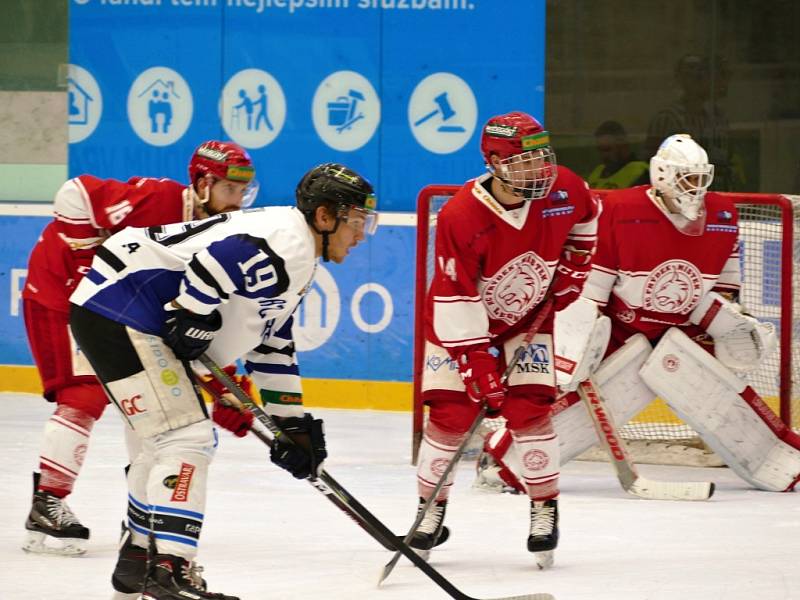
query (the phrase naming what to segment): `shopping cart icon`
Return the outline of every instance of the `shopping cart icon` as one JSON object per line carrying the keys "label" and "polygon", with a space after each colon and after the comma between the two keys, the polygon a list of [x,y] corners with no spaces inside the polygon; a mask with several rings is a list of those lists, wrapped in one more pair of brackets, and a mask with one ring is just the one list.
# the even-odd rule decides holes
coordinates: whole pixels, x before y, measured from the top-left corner
{"label": "shopping cart icon", "polygon": [[365,117],[362,111],[356,114],[358,101],[365,101],[365,96],[357,90],[350,89],[347,96],[340,96],[333,101],[327,103],[328,115],[328,125],[336,128],[337,133],[341,133],[351,128],[354,123]]}

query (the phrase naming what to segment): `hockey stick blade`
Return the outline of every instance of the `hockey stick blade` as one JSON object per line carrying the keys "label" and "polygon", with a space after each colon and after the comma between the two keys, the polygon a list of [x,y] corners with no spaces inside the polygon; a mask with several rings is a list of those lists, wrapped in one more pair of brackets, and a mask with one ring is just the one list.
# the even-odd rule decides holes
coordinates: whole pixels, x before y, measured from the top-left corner
{"label": "hockey stick blade", "polygon": [[[446,593],[456,600],[481,600],[467,595],[457,589],[454,585],[398,538],[378,519],[362,505],[341,485],[323,470],[315,480],[310,478],[305,480],[340,508],[363,529],[381,544],[402,553]],[[211,372],[213,377],[222,384],[240,401],[252,411],[260,423],[276,436],[283,434],[278,426],[263,409],[259,406],[207,355],[203,353],[198,360]],[[551,594],[535,594],[501,597],[493,600],[556,600]],[[270,446],[275,441],[264,434],[256,436]]]}
{"label": "hockey stick blade", "polygon": [[640,476],[625,490],[633,495],[644,499],[700,501],[707,500],[713,495],[716,485],[712,482],[678,482],[649,480]]}
{"label": "hockey stick blade", "polygon": [[710,499],[716,486],[711,482],[680,482],[648,480],[639,475],[633,462],[606,406],[591,380],[587,379],[579,384],[578,392],[584,402],[601,444],[608,454],[622,488],[627,492],[642,499],[700,501]]}
{"label": "hockey stick blade", "polygon": [[[439,494],[450,473],[454,470],[471,439],[485,417],[487,409],[484,404],[466,434],[447,466],[440,476],[432,492],[423,506],[402,542],[408,544],[422,521],[434,500]],[[512,372],[541,326],[545,319],[550,313],[554,304],[554,299],[551,295],[545,303],[529,327],[520,345],[515,351],[501,377],[501,383],[505,384]],[[401,554],[398,550],[384,567],[377,583],[379,587],[393,570],[399,560]]]}

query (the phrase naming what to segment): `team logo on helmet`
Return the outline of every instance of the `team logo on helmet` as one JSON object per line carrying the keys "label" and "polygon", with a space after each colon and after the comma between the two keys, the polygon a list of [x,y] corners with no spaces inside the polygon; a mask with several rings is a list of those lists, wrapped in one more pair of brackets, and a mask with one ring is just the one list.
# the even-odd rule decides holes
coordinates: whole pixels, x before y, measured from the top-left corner
{"label": "team logo on helmet", "polygon": [[514,138],[517,134],[518,128],[514,126],[507,126],[494,124],[490,124],[485,127],[484,132],[488,135],[495,137],[508,138]]}
{"label": "team logo on helmet", "polygon": [[702,293],[702,278],[700,273],[694,265],[688,262],[680,260],[665,261],[651,272],[645,281],[643,291],[643,308],[663,313],[688,314],[696,305]]}
{"label": "team logo on helmet", "polygon": [[510,325],[516,323],[534,306],[542,299],[549,285],[551,276],[545,262],[534,251],[530,251],[517,257],[499,269],[488,281],[484,280],[481,283],[483,302],[491,318],[501,320]]}

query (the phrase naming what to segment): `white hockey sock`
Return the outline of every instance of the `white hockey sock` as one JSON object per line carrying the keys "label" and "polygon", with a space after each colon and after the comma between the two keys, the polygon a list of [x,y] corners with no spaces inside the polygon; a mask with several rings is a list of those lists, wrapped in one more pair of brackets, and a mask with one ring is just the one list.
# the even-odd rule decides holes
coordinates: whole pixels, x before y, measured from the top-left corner
{"label": "white hockey sock", "polygon": [[213,428],[209,419],[152,437],[154,448],[154,461],[147,479],[147,505],[149,506],[152,532],[155,538],[158,553],[176,555],[191,561],[197,553],[198,542],[203,522],[206,497],[207,471],[216,446]]}
{"label": "white hockey sock", "polygon": [[559,471],[559,448],[558,439],[553,429],[551,419],[547,418],[524,430],[511,431],[521,465],[521,475],[529,496],[532,500],[544,500],[557,497],[559,492],[558,485]]}
{"label": "white hockey sock", "polygon": [[[443,431],[431,423],[428,423],[423,436],[418,459],[418,490],[419,496],[426,499],[430,497],[442,474],[449,464],[466,434],[460,434]],[[447,499],[454,480],[454,471],[451,471],[445,484],[435,500],[439,501]]]}
{"label": "white hockey sock", "polygon": [[79,475],[87,449],[90,435],[95,419],[88,414],[78,409],[60,404],[45,425],[44,438],[40,460],[41,474],[39,488],[63,497],[72,492],[75,480]]}
{"label": "white hockey sock", "polygon": [[147,500],[147,483],[154,461],[154,445],[152,439],[142,440],[126,425],[126,444],[129,455],[129,468],[127,473],[128,493],[128,507],[127,514],[132,543],[138,546],[147,548],[149,543],[148,537],[151,531],[150,522],[150,512]]}

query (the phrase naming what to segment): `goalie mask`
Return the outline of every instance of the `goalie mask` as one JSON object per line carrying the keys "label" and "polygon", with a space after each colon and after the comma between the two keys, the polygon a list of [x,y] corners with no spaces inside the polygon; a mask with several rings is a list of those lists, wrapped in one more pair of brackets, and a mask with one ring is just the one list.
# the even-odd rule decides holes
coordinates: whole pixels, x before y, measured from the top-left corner
{"label": "goalie mask", "polygon": [[488,170],[506,185],[513,194],[528,200],[544,199],[548,194],[557,176],[556,157],[550,145],[549,134],[535,118],[523,112],[513,112],[490,118],[483,128],[481,140],[481,148]]}
{"label": "goalie mask", "polygon": [[[197,183],[200,178],[209,176],[213,179],[212,183],[223,179],[247,184],[243,196],[241,207],[246,208],[252,204],[258,192],[259,184],[254,178],[255,172],[250,156],[244,148],[232,142],[212,141],[203,142],[195,151],[190,161],[189,168],[189,175],[192,188],[197,192]],[[206,191],[205,198],[199,199],[202,204],[208,202],[210,192]]]}
{"label": "goalie mask", "polygon": [[713,180],[714,166],[709,163],[706,151],[687,134],[677,134],[666,138],[650,161],[650,176],[653,187],[665,202],[671,211],[675,209],[690,222],[704,216],[704,197]]}
{"label": "goalie mask", "polygon": [[[329,235],[336,232],[342,222],[366,235],[373,235],[377,229],[378,222],[377,201],[373,188],[369,181],[354,171],[340,164],[334,163],[326,163],[315,167],[305,174],[296,188],[296,200],[298,209],[303,213],[309,225],[318,233],[322,235],[323,247],[323,260],[328,261],[327,251]],[[314,223],[316,210],[320,206],[325,206],[334,214],[336,219],[334,228],[329,231],[319,231]]]}

